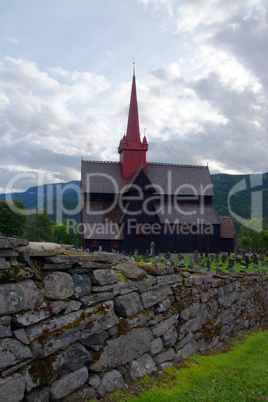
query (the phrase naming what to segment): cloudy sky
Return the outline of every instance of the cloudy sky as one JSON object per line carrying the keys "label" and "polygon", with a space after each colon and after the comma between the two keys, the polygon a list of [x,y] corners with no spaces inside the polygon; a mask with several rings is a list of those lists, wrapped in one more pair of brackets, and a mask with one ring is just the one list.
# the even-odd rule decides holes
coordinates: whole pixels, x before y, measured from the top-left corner
{"label": "cloudy sky", "polygon": [[141,136],[145,131],[149,145],[146,161],[184,164],[209,165],[210,173],[259,173],[268,171],[267,99],[268,87],[268,0],[16,0],[0,0],[0,193],[7,189],[24,190],[33,185],[52,182],[66,182],[80,178],[81,159],[118,161],[117,147],[126,127],[131,87],[133,57],[135,58],[137,90]]}

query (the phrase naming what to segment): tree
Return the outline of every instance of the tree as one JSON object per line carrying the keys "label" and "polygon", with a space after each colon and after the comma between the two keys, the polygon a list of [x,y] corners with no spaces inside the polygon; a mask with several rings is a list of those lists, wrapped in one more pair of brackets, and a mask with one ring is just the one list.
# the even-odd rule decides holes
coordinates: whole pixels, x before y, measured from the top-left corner
{"label": "tree", "polygon": [[259,242],[259,247],[264,249],[268,250],[268,230],[261,230],[259,234],[258,240]]}
{"label": "tree", "polygon": [[240,240],[239,244],[241,248],[246,250],[246,252],[250,252],[250,251],[252,248],[253,243],[252,239],[248,236],[243,236]]}
{"label": "tree", "polygon": [[248,251],[256,252],[261,248],[263,248],[263,242],[265,238],[265,236],[260,233],[268,231],[261,228],[265,228],[267,227],[266,223],[264,219],[253,218],[253,219],[247,221],[246,225],[242,226],[238,241],[238,247],[240,248],[244,248]]}
{"label": "tree", "polygon": [[77,247],[81,246],[81,225],[77,223],[72,220],[71,225],[70,222],[69,223],[67,219],[64,219],[62,224],[60,224],[53,226],[52,230],[53,236],[53,241],[60,244],[66,244],[73,245]]}
{"label": "tree", "polygon": [[32,216],[28,218],[24,234],[24,237],[31,241],[48,241],[46,242],[52,241],[52,228],[54,224],[54,223],[47,213],[47,210],[43,210],[42,213],[39,213]]}
{"label": "tree", "polygon": [[24,202],[20,201],[9,202],[2,200],[4,201],[0,201],[0,232],[3,234],[1,235],[9,237],[14,236],[22,237],[23,233],[26,223],[27,219]]}
{"label": "tree", "polygon": [[53,237],[53,241],[60,244],[66,243],[67,237],[67,228],[65,224],[62,224],[58,225],[54,225],[52,231]]}

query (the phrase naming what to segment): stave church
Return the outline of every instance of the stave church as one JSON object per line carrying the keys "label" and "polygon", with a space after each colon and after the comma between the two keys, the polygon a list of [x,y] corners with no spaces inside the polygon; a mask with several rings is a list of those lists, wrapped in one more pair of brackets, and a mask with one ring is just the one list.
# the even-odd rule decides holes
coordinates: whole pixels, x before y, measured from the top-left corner
{"label": "stave church", "polygon": [[130,253],[137,249],[139,254],[143,254],[153,249],[155,253],[167,252],[186,253],[196,250],[200,252],[214,252],[233,250],[234,232],[232,218],[220,219],[212,203],[214,192],[208,166],[196,166],[176,164],[147,162],[146,157],[148,146],[146,137],[140,138],[138,107],[136,85],[135,70],[133,69],[132,85],[127,126],[127,131],[118,144],[119,161],[81,161],[82,222],[83,232],[82,239],[84,248],[92,251],[96,250],[125,252]]}

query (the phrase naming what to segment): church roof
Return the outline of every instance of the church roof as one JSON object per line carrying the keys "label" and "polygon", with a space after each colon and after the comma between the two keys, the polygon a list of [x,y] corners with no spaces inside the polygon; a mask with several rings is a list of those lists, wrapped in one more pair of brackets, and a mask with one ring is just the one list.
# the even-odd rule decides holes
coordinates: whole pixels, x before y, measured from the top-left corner
{"label": "church roof", "polygon": [[[214,194],[210,173],[207,166],[200,166],[182,165],[158,163],[147,163],[147,175],[150,181],[158,193],[169,194],[175,194],[176,192],[180,195],[202,195],[213,196]],[[120,192],[129,181],[121,179],[121,166],[120,162],[106,162],[82,161],[82,193],[107,193],[111,194]]]}
{"label": "church roof", "polygon": [[190,204],[186,204],[172,205],[167,204],[163,206],[158,210],[157,205],[155,205],[155,209],[160,220],[160,223],[164,224],[167,223],[174,223],[192,225],[197,224],[221,224],[220,219],[213,205],[205,205],[201,208],[198,204]]}
{"label": "church roof", "polygon": [[226,238],[233,239],[236,233],[234,224],[233,219],[231,216],[226,216],[224,217],[220,217],[221,222],[220,237],[221,238]]}

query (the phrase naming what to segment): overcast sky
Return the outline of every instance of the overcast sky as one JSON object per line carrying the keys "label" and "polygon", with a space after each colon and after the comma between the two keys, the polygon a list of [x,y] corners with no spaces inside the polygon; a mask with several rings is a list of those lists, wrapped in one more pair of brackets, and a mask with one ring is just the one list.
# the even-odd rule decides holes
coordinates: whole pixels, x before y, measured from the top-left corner
{"label": "overcast sky", "polygon": [[131,89],[133,56],[135,58],[137,90],[141,136],[145,131],[149,145],[146,161],[182,164],[208,165],[211,173],[263,173],[268,171],[267,99],[268,87],[268,0],[0,0],[0,192],[4,192],[7,186],[19,191],[44,182],[64,182],[80,179],[81,159],[119,161],[117,147],[126,127]]}

